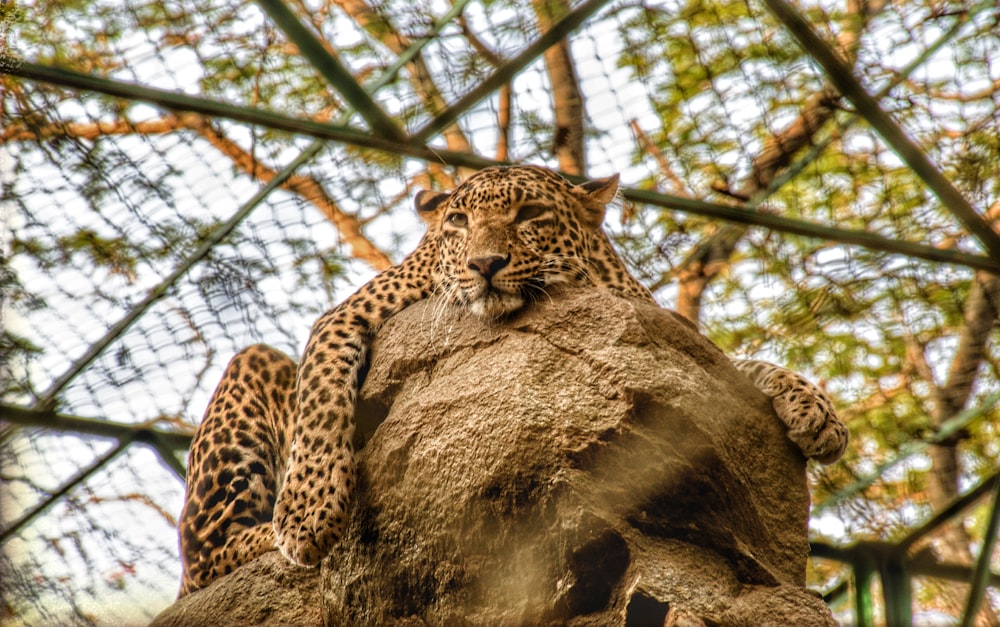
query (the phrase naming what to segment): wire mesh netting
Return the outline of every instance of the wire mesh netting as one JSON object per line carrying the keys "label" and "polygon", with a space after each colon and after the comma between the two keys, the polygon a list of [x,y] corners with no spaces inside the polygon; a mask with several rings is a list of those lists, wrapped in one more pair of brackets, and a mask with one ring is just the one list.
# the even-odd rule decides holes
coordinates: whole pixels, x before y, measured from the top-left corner
{"label": "wire mesh netting", "polygon": [[[229,357],[256,341],[298,355],[317,316],[416,245],[422,230],[410,207],[419,188],[450,188],[476,168],[496,162],[535,163],[593,177],[621,171],[626,199],[611,211],[606,225],[633,270],[663,304],[692,317],[727,352],[780,362],[825,383],[852,429],[853,445],[841,463],[811,470],[814,539],[833,559],[813,559],[810,580],[845,622],[862,621],[867,590],[854,575],[855,560],[839,550],[861,540],[896,543],[957,499],[964,506],[894,557],[911,565],[914,620],[943,620],[969,613],[969,585],[980,562],[995,590],[1000,553],[990,558],[988,495],[999,461],[995,332],[999,239],[990,225],[1000,214],[1000,13],[993,2],[801,2],[797,8],[882,109],[974,209],[979,221],[966,221],[902,149],[798,42],[793,28],[760,3],[691,1],[643,2],[377,1],[7,2],[2,7],[2,213],[4,222],[2,372],[3,622],[13,624],[116,624],[145,622],[174,599],[180,572],[175,527],[183,496],[184,447]],[[996,596],[989,590],[980,620],[995,620]],[[929,552],[936,557],[923,572],[914,558]]]}

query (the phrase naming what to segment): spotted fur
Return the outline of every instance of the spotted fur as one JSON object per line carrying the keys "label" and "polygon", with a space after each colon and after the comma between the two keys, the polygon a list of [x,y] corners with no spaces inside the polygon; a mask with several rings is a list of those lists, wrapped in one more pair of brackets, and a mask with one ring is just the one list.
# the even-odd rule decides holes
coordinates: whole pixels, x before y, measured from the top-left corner
{"label": "spotted fur", "polygon": [[[300,364],[274,349],[256,344],[233,357],[213,395],[192,445],[186,499],[179,526],[183,569],[181,595],[197,590],[265,552],[278,548],[290,561],[307,566],[317,564],[342,536],[355,480],[353,441],[355,406],[370,342],[387,319],[412,303],[439,292],[449,304],[494,321],[521,309],[555,284],[604,286],[622,296],[653,302],[650,293],[629,274],[601,227],[606,206],[617,193],[618,175],[576,186],[545,168],[526,166],[482,170],[450,193],[421,191],[416,200],[417,211],[427,224],[427,232],[416,249],[399,264],[383,272],[315,322]],[[796,373],[762,362],[740,361],[735,363],[773,402],[778,415],[789,427],[789,436],[807,456],[827,463],[839,458],[847,444],[847,432],[824,393]]]}

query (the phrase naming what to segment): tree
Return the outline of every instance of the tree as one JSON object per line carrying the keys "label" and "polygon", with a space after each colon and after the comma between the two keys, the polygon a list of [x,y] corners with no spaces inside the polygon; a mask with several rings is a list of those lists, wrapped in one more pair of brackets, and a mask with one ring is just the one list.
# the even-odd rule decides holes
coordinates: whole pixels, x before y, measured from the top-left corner
{"label": "tree", "polygon": [[[414,245],[419,231],[409,200],[422,187],[447,188],[492,160],[550,164],[571,175],[621,173],[630,192],[607,226],[629,262],[664,305],[678,309],[728,352],[780,362],[822,381],[849,420],[854,442],[844,462],[812,471],[815,541],[842,546],[861,540],[895,543],[995,473],[1000,461],[997,409],[997,279],[989,271],[989,236],[969,227],[891,147],[834,79],[762,4],[689,0],[657,5],[553,0],[444,3],[356,0],[246,4],[207,0],[177,5],[155,1],[56,3],[3,5],[2,141],[4,192],[3,448],[5,563],[38,612],[74,611],[81,622],[95,620],[95,599],[155,586],[166,603],[177,564],[170,527],[180,506],[177,477],[145,460],[172,458],[157,433],[194,425],[226,359],[242,345],[263,340],[297,354],[315,316]],[[831,6],[802,3],[798,9],[890,116],[990,224],[1000,211],[998,68],[1000,49],[994,4],[848,2]],[[961,517],[909,546],[909,556],[931,552],[939,562],[972,565],[984,535],[990,504],[980,500]],[[923,578],[915,581],[915,611],[963,613],[967,590],[947,579]],[[827,592],[851,577],[845,564],[816,559],[813,584]],[[116,521],[122,511],[159,512],[150,538],[136,538]],[[140,91],[133,84],[186,94],[179,99]],[[870,483],[868,476],[901,455],[910,455]],[[267,184],[277,187],[254,206],[249,200]],[[4,598],[12,612],[26,611],[26,601]],[[55,427],[69,424],[91,436],[72,436]],[[800,234],[813,224],[826,225],[817,238]],[[908,453],[914,443],[934,441],[924,452]],[[290,29],[289,14],[314,41]],[[744,223],[720,223],[724,209]],[[549,32],[555,45],[531,47]],[[869,247],[845,244],[860,233]],[[70,575],[89,563],[87,580]],[[98,418],[104,427],[68,419]],[[850,613],[843,596],[833,607]],[[996,622],[995,608],[979,619]]]}

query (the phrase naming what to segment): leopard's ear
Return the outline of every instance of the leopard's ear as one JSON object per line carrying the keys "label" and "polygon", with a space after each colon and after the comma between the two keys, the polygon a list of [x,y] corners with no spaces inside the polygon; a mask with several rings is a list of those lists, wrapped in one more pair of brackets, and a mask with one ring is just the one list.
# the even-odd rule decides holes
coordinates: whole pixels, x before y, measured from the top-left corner
{"label": "leopard's ear", "polygon": [[449,197],[450,193],[444,192],[437,192],[428,190],[424,190],[417,193],[415,197],[415,208],[417,213],[423,221],[429,224],[434,223],[439,216],[439,210],[443,202]]}
{"label": "leopard's ear", "polygon": [[585,196],[584,204],[590,224],[593,228],[599,227],[603,222],[606,206],[613,201],[617,193],[620,175],[615,174],[608,177],[591,180],[578,186]]}

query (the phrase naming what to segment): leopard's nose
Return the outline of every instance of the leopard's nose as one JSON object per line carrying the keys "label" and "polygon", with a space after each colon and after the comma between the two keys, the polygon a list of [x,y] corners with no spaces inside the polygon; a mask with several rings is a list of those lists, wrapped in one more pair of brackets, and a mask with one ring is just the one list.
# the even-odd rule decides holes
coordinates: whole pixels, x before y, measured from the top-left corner
{"label": "leopard's nose", "polygon": [[472,257],[468,259],[468,267],[488,279],[492,278],[495,274],[508,265],[511,259],[509,253],[507,256],[495,255]]}

